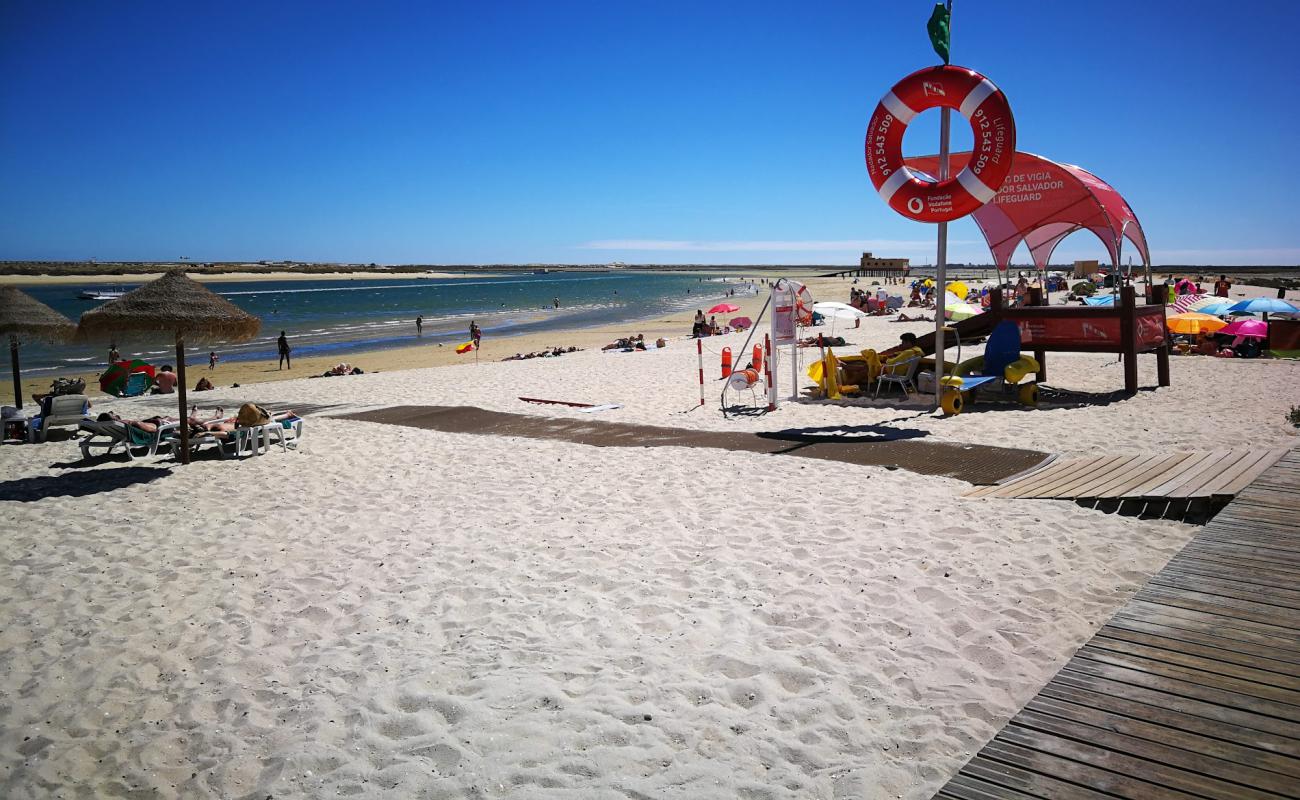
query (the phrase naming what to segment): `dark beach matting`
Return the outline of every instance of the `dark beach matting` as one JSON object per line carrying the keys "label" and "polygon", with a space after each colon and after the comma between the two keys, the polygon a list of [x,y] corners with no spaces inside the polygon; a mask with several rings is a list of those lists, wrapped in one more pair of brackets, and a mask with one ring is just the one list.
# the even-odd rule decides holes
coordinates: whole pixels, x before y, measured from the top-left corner
{"label": "dark beach matting", "polygon": [[935,796],[944,800],[1003,798],[1300,798],[1300,450],[1292,450],[1251,482],[1071,658],[1054,678]]}
{"label": "dark beach matting", "polygon": [[398,406],[343,415],[334,418],[391,424],[446,432],[560,440],[599,447],[691,447],[798,456],[861,465],[899,468],[918,473],[950,477],[980,485],[991,484],[1039,465],[1049,456],[1042,452],[990,446],[924,441],[924,432],[875,426],[791,430],[760,433],[701,431],[601,421],[516,414],[459,406]]}

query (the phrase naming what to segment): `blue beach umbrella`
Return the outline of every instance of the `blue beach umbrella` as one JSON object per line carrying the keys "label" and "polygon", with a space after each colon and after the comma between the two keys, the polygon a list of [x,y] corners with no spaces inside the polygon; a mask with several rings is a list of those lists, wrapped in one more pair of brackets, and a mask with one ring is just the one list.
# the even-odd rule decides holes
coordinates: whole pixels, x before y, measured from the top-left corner
{"label": "blue beach umbrella", "polygon": [[1087,297],[1084,301],[1087,306],[1113,306],[1115,302],[1115,298],[1113,294],[1106,294],[1106,295]]}
{"label": "blue beach umbrella", "polygon": [[1232,305],[1228,300],[1222,300],[1218,302],[1211,303],[1196,309],[1198,312],[1216,316],[1222,316],[1228,314]]}
{"label": "blue beach umbrella", "polygon": [[1228,309],[1230,313],[1244,312],[1250,313],[1300,314],[1300,309],[1290,303],[1283,300],[1274,298],[1261,297],[1236,302]]}

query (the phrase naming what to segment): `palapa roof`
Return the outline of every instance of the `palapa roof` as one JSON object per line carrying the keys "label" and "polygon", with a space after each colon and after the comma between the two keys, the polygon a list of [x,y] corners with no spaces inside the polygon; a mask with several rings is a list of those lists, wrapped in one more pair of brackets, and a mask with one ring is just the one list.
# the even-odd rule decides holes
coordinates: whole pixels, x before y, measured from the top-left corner
{"label": "palapa roof", "polygon": [[78,327],[78,337],[82,339],[115,337],[121,334],[156,332],[179,333],[183,338],[196,337],[229,341],[243,341],[253,338],[260,330],[261,320],[214,293],[179,270],[173,270],[155,280],[83,314]]}
{"label": "palapa roof", "polygon": [[0,334],[21,334],[54,342],[66,341],[72,337],[76,330],[76,324],[53,309],[13,286],[0,286]]}

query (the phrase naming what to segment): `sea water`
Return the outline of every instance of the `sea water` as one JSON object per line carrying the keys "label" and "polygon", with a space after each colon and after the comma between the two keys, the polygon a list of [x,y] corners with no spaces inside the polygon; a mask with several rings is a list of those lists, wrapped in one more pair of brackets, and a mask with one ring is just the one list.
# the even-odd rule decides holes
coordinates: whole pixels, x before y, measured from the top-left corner
{"label": "sea water", "polygon": [[[521,334],[645,320],[676,312],[709,308],[733,289],[739,294],[752,292],[749,283],[690,274],[633,272],[558,273],[441,278],[413,275],[408,278],[217,282],[206,284],[214,292],[263,321],[258,337],[243,343],[186,339],[187,364],[205,363],[210,350],[217,352],[223,362],[277,358],[277,337],[284,330],[295,356],[343,355],[359,351],[419,345],[458,344],[467,340],[470,321],[477,322],[486,341]],[[21,345],[22,374],[29,377],[105,367],[110,341],[54,346],[31,340]],[[73,320],[101,303],[77,297],[83,290],[132,289],[139,285],[64,284],[22,287],[24,291]],[[160,364],[174,362],[175,348],[170,336],[159,333],[122,336],[116,343],[122,356]],[[423,336],[417,339],[415,318],[423,315]],[[551,345],[564,345],[560,336]]]}

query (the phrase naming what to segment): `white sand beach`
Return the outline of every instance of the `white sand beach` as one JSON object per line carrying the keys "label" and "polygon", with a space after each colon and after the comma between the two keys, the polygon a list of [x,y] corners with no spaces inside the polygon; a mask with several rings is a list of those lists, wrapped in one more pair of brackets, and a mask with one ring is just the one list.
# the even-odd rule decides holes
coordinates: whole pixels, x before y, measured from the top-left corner
{"label": "white sand beach", "polygon": [[[516,413],[735,431],[884,426],[944,441],[990,444],[1067,454],[1286,445],[1283,415],[1300,392],[1300,371],[1293,362],[1173,358],[1173,386],[1125,400],[1038,408],[977,407],[954,419],[932,417],[925,402],[787,403],[768,416],[722,418],[714,381],[700,410],[693,343],[677,339],[660,352],[600,353],[248,385],[216,395],[330,410],[309,415],[300,449],[236,461],[202,459],[184,468],[167,459],[82,461],[73,440],[0,449],[0,501],[6,523],[0,623],[0,793],[7,797],[112,796],[189,797],[926,798],[939,788],[1194,531],[1194,525],[1107,514],[1065,502],[961,499],[968,483],[893,470],[786,457],[690,448],[601,448],[561,442],[449,433],[329,418],[328,414],[389,405],[468,405]],[[1048,385],[1080,392],[1108,393],[1123,386],[1113,355],[1051,354]],[[928,328],[873,319],[842,333],[857,349]],[[594,415],[519,402],[519,395],[624,406]],[[158,413],[169,397],[99,402],[126,415]],[[1142,385],[1155,386],[1154,358],[1143,358]],[[735,335],[704,340],[711,350],[744,342]]]}

